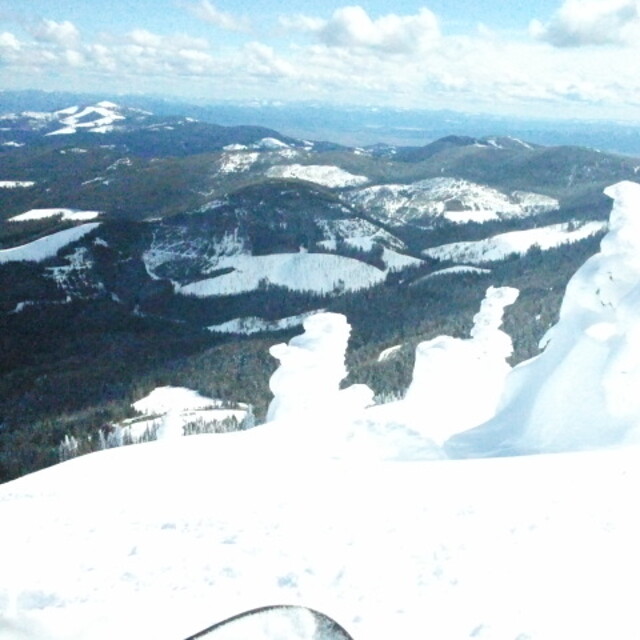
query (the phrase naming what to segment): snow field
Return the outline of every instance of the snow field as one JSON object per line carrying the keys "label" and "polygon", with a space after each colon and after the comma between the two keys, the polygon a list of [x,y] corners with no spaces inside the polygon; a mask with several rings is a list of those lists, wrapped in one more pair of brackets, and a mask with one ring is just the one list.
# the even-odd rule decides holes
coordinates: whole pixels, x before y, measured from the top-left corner
{"label": "snow field", "polygon": [[215,265],[217,269],[234,268],[230,273],[180,286],[176,285],[176,293],[201,297],[234,294],[255,290],[264,282],[298,291],[313,291],[319,293],[328,293],[341,286],[346,290],[355,290],[372,286],[385,280],[386,272],[357,260],[336,255],[326,254],[294,253],[259,256],[239,255],[220,258]]}
{"label": "snow field", "polygon": [[550,249],[565,244],[578,241],[603,231],[607,226],[606,222],[593,221],[577,225],[565,223],[532,229],[501,234],[480,241],[458,242],[430,248],[423,251],[424,255],[441,260],[447,260],[475,264],[503,260],[514,253],[522,255],[535,246],[543,250]]}
{"label": "snow field", "polygon": [[100,223],[88,223],[52,234],[34,241],[28,244],[8,249],[0,250],[0,263],[15,261],[32,261],[39,262],[56,255],[59,250],[72,243],[82,238],[100,225]]}

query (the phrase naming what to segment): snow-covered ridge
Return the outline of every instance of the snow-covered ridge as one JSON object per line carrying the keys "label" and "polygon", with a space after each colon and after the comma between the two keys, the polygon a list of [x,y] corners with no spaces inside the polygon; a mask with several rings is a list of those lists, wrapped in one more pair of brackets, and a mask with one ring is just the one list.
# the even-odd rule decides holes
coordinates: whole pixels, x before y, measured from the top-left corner
{"label": "snow-covered ridge", "polygon": [[557,200],[540,194],[518,191],[506,194],[492,188],[456,178],[432,178],[407,185],[395,184],[372,186],[352,192],[348,196],[353,203],[362,206],[371,214],[383,220],[393,223],[403,223],[414,219],[443,218],[455,223],[476,222],[529,216],[558,208],[559,204]]}
{"label": "snow-covered ridge", "polygon": [[599,221],[562,223],[528,230],[510,232],[497,235],[487,239],[478,241],[457,242],[430,248],[423,251],[424,255],[441,260],[477,264],[502,260],[513,254],[518,254],[522,255],[535,246],[543,250],[550,249],[561,245],[578,241],[604,231],[607,227],[607,223]]}
{"label": "snow-covered ridge", "polygon": [[9,221],[17,222],[43,219],[56,216],[60,216],[63,221],[84,221],[97,218],[103,212],[97,211],[91,211],[63,208],[46,208],[44,209],[33,209],[18,215],[9,218]]}
{"label": "snow-covered ridge", "polygon": [[27,244],[8,249],[0,250],[0,263],[16,261],[30,261],[39,262],[55,256],[59,250],[72,243],[80,239],[98,227],[101,223],[89,223],[61,231],[39,239]]}
{"label": "snow-covered ridge", "polygon": [[354,175],[336,166],[324,165],[310,165],[292,164],[290,165],[279,165],[271,167],[265,172],[268,177],[277,178],[286,178],[304,180],[332,188],[340,188],[360,186],[370,181],[366,176]]}

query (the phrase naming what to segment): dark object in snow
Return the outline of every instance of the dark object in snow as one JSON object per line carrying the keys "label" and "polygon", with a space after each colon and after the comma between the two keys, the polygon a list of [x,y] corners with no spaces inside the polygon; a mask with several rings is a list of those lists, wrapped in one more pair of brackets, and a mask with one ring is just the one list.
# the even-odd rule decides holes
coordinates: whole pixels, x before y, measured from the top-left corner
{"label": "dark object in snow", "polygon": [[205,638],[213,640],[223,640],[229,637],[249,637],[253,640],[269,640],[275,632],[277,637],[284,637],[283,633],[292,640],[354,640],[344,628],[327,615],[306,607],[291,605],[271,605],[247,611],[217,623],[185,639],[190,640]]}

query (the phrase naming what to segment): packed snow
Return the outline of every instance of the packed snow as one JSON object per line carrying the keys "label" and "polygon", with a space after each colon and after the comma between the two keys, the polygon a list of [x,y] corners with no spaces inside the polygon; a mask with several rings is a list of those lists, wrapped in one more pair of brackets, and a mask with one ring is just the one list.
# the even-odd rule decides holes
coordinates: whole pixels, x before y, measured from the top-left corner
{"label": "packed snow", "polygon": [[39,262],[55,256],[59,250],[72,243],[77,241],[98,227],[101,223],[88,223],[82,225],[54,233],[27,244],[7,249],[0,250],[0,263],[16,261],[30,261]]}
{"label": "packed snow", "polygon": [[304,320],[311,315],[318,313],[315,311],[278,319],[276,320],[266,320],[263,318],[253,316],[238,318],[222,323],[215,325],[211,325],[207,327],[209,331],[220,333],[230,333],[246,335],[262,332],[272,332],[286,330],[302,325]]}
{"label": "packed snow", "polygon": [[60,216],[62,221],[83,221],[95,219],[100,216],[102,212],[98,211],[80,210],[65,208],[45,208],[43,209],[32,209],[18,215],[9,218],[9,221],[17,222],[43,219],[51,217]]}
{"label": "packed snow", "polygon": [[[466,341],[442,336],[419,346],[411,389],[403,401],[368,408],[372,393],[363,384],[342,388],[350,326],[343,315],[322,312],[305,320],[304,333],[271,349],[280,364],[270,380],[274,397],[266,424],[247,431],[176,438],[88,455],[0,486],[0,568],[0,638],[14,640],[71,640],[149,637],[158,640],[178,640],[244,610],[278,602],[310,606],[335,618],[357,640],[481,638],[485,640],[634,639],[640,636],[636,604],[640,572],[637,488],[640,484],[638,335],[640,324],[640,184],[620,183],[607,191],[615,200],[610,229],[600,249],[570,281],[560,316],[541,355],[512,369],[507,364],[512,342],[500,327],[504,310],[518,294],[509,287],[489,288]],[[485,456],[496,452],[538,455],[484,459],[445,459],[449,456]],[[448,436],[493,412],[495,416],[476,428]]]}
{"label": "packed snow", "polygon": [[423,255],[440,260],[478,264],[503,260],[514,254],[523,255],[534,247],[546,250],[562,245],[579,241],[602,232],[607,228],[607,222],[591,221],[582,223],[574,222],[557,224],[526,230],[503,233],[483,240],[475,241],[457,242],[430,248],[423,251]]}
{"label": "packed snow", "polygon": [[219,258],[216,263],[216,269],[234,269],[231,272],[191,283],[183,286],[175,285],[176,293],[201,297],[235,294],[255,290],[264,285],[279,285],[297,291],[310,291],[318,293],[329,293],[337,289],[352,291],[372,286],[385,280],[387,272],[354,259],[330,254],[314,254],[301,252],[293,254],[276,254],[260,256],[238,255]]}
{"label": "packed snow", "polygon": [[482,275],[491,273],[491,270],[484,268],[475,267],[467,265],[458,265],[437,270],[415,281],[418,282],[442,276],[466,274],[473,274]]}
{"label": "packed snow", "polygon": [[390,223],[404,223],[414,220],[421,220],[428,223],[433,219],[442,218],[454,223],[475,222],[531,216],[558,208],[559,204],[556,199],[541,194],[519,191],[506,194],[489,187],[458,178],[441,177],[422,180],[411,184],[393,184],[373,186],[357,190],[349,194],[351,201],[365,208],[369,213],[377,218]]}
{"label": "packed snow", "polygon": [[292,164],[290,165],[279,165],[271,167],[266,171],[266,176],[274,178],[286,178],[303,180],[331,188],[340,188],[360,186],[370,181],[366,176],[354,175],[336,166],[324,165],[310,165]]}

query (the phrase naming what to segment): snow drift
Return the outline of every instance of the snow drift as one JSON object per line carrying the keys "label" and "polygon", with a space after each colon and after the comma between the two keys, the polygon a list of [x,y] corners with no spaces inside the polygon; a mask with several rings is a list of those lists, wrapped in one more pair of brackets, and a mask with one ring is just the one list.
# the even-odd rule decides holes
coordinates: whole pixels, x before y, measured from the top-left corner
{"label": "snow drift", "polygon": [[561,308],[559,320],[542,342],[547,346],[541,355],[516,367],[508,377],[499,412],[496,417],[472,432],[458,436],[449,442],[447,448],[451,455],[504,455],[522,453],[568,451],[607,446],[638,440],[640,423],[640,248],[640,185],[630,182],[621,182],[606,189],[605,193],[614,199],[609,232],[602,241],[600,252],[588,260],[569,281]]}

